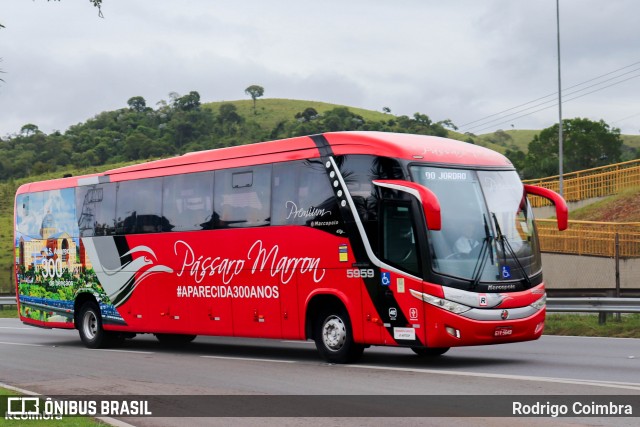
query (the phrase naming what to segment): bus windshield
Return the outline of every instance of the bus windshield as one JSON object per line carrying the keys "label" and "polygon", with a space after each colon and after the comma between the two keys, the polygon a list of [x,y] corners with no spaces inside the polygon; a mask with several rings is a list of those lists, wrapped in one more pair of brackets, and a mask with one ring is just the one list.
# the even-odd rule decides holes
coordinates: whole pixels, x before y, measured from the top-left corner
{"label": "bus windshield", "polygon": [[530,277],[541,270],[540,252],[534,225],[532,211],[525,195],[523,185],[515,171],[487,171],[418,166],[412,166],[411,171],[414,180],[433,191],[439,199],[442,215],[442,230],[428,232],[433,272],[469,281],[472,287],[482,282],[529,281]]}

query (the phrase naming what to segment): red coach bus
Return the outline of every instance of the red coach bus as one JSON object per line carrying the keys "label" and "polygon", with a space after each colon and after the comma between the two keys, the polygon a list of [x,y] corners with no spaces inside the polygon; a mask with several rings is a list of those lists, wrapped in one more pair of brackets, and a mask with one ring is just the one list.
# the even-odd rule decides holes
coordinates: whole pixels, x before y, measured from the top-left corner
{"label": "red coach bus", "polygon": [[512,164],[502,155],[479,146],[436,137],[372,132],[337,132],[187,154],[92,175],[25,184],[17,190],[14,226],[17,294],[21,321],[45,328],[77,328],[84,344],[92,349],[107,346],[138,333],[153,333],[162,342],[173,344],[188,343],[199,335],[315,340],[318,351],[328,361],[342,363],[356,361],[369,345],[404,346],[423,356],[441,355],[451,347],[535,340],[543,334],[546,299],[538,240],[527,193],[553,200],[560,230],[568,226],[565,200],[552,191],[522,184]]}

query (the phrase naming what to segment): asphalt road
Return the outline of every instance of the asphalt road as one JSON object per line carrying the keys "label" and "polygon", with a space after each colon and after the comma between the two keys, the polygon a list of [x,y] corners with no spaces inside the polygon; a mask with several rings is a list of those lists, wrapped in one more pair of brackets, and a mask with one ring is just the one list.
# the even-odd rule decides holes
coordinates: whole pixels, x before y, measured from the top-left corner
{"label": "asphalt road", "polygon": [[[480,347],[454,348],[440,358],[428,360],[418,358],[408,349],[376,347],[367,349],[361,362],[355,365],[333,365],[322,362],[311,342],[199,337],[189,346],[179,349],[162,347],[151,335],[139,336],[116,349],[92,350],[83,347],[76,331],[39,329],[21,324],[17,319],[0,319],[0,382],[47,395],[321,395],[457,395],[502,396],[524,395],[545,397],[557,395],[587,399],[597,395],[640,395],[640,339],[626,339],[561,337],[547,336],[535,342]],[[474,419],[461,418],[393,418],[393,425],[513,425],[513,418],[492,418]],[[632,418],[529,418],[520,423],[528,425],[637,425],[638,413]],[[217,419],[189,418],[188,425],[299,425],[299,418],[229,418]],[[326,417],[305,419],[306,425],[368,425],[389,424],[389,418],[332,418],[332,408],[327,404]],[[127,422],[140,426],[185,425],[185,420],[178,418],[127,418]]]}

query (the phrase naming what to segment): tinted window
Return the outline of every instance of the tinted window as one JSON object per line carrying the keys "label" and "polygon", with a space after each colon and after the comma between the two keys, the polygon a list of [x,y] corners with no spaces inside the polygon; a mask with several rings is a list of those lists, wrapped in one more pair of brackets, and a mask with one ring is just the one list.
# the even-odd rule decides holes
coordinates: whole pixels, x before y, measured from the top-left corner
{"label": "tinted window", "polygon": [[121,182],[116,184],[117,188],[116,219],[117,217],[116,234],[151,233],[160,231],[167,226],[161,215],[162,195],[162,178],[147,179]]}
{"label": "tinted window", "polygon": [[186,231],[208,229],[213,228],[214,224],[213,217],[213,191],[214,175],[212,171],[203,173],[198,173],[165,177],[163,184],[163,216],[166,220],[163,227],[163,231]]}
{"label": "tinted window", "polygon": [[419,260],[416,241],[416,232],[411,212],[411,207],[410,203],[404,203],[386,200],[382,212],[382,226],[383,230],[382,249],[382,256],[388,263],[408,272],[420,276]]}
{"label": "tinted window", "polygon": [[346,183],[366,232],[372,248],[377,252],[378,246],[378,209],[379,203],[378,192],[372,182],[373,180],[392,179],[404,179],[404,174],[400,165],[395,159],[365,155],[348,155],[337,158],[341,173]]}
{"label": "tinted window", "polygon": [[115,226],[116,184],[99,184],[95,185],[78,187],[76,191],[76,209],[78,226],[81,237],[85,237],[111,235],[115,234]]}
{"label": "tinted window", "polygon": [[269,225],[270,220],[271,174],[271,164],[249,168],[243,168],[215,171],[215,194],[214,207],[219,218],[217,227],[244,227]]}
{"label": "tinted window", "polygon": [[339,216],[335,197],[324,165],[319,161],[308,160],[275,164],[273,175],[273,213],[272,217],[274,225],[308,225],[321,228],[338,226]]}

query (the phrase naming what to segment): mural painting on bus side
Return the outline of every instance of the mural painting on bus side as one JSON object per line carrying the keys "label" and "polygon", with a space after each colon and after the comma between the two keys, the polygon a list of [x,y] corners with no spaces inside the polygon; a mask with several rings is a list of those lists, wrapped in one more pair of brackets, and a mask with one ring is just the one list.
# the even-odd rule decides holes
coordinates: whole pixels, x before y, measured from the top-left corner
{"label": "mural painting on bus side", "polygon": [[43,322],[73,324],[74,299],[79,292],[89,292],[97,297],[106,322],[110,320],[122,324],[122,319],[112,304],[101,285],[81,242],[76,214],[75,197],[75,189],[64,189],[18,195],[16,199],[15,250],[15,263],[21,316]]}

